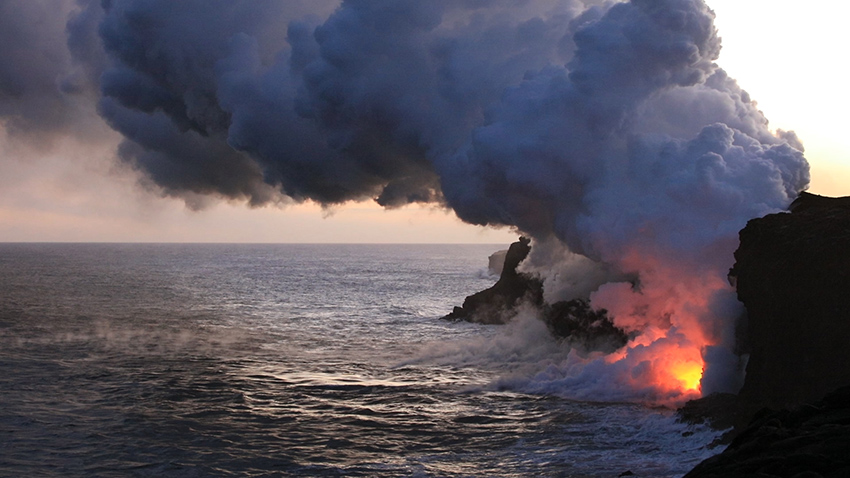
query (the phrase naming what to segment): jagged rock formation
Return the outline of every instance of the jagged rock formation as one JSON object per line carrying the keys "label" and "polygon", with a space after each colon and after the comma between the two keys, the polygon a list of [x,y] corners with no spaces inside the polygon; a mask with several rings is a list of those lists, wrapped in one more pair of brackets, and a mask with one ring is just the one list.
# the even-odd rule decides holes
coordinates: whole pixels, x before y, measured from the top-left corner
{"label": "jagged rock formation", "polygon": [[461,307],[454,307],[453,311],[442,319],[449,320],[465,320],[475,322],[491,324],[503,324],[514,315],[515,308],[524,301],[538,307],[543,304],[543,286],[541,281],[528,275],[517,272],[517,267],[527,256],[530,251],[530,239],[523,237],[509,247],[499,280],[490,288],[466,297]]}
{"label": "jagged rock formation", "polygon": [[584,351],[600,351],[606,353],[611,353],[625,346],[629,338],[623,330],[616,327],[607,315],[607,311],[603,309],[593,310],[587,300],[579,299],[568,301],[562,301],[551,305],[545,304],[543,316],[549,328],[555,336],[569,339],[574,346]]}
{"label": "jagged rock formation", "polygon": [[513,243],[507,251],[499,280],[495,285],[490,288],[467,297],[461,307],[454,307],[453,311],[442,319],[449,320],[463,320],[491,324],[501,324],[511,319],[516,313],[516,309],[522,304],[526,304],[539,310],[542,318],[555,336],[570,340],[579,351],[602,351],[610,353],[624,346],[628,339],[624,331],[615,327],[604,309],[593,311],[586,300],[579,299],[551,304],[545,303],[543,297],[543,284],[539,279],[517,271],[517,267],[527,256],[531,249],[529,238],[521,237],[518,242]]}
{"label": "jagged rock formation", "polygon": [[792,410],[773,411],[766,409],[757,414],[748,427],[742,431],[722,453],[703,461],[683,478],[742,478],[749,477],[778,478],[850,478],[850,387],[844,387],[828,395],[820,402]]}
{"label": "jagged rock formation", "polygon": [[818,399],[828,392],[850,383],[850,198],[830,198],[804,193],[789,207],[792,212],[775,214],[751,220],[740,233],[740,246],[735,255],[736,262],[730,273],[730,279],[736,286],[739,300],[746,306],[748,318],[740,343],[750,355],[744,385],[739,394],[745,401],[778,407],[793,406]]}

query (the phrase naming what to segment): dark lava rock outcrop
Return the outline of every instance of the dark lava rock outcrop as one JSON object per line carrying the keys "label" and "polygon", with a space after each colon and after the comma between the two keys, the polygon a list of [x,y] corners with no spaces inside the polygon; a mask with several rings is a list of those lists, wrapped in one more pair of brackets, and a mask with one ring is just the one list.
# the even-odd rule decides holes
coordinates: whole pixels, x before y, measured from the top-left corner
{"label": "dark lava rock outcrop", "polygon": [[850,383],[850,198],[830,198],[804,193],[791,204],[790,213],[773,214],[750,221],[740,233],[740,246],[735,253],[736,262],[730,273],[730,280],[736,286],[738,297],[747,309],[747,323],[738,341],[749,355],[744,385],[739,394],[743,401],[777,407],[794,406],[818,399],[828,392]]}
{"label": "dark lava rock outcrop", "polygon": [[[735,427],[726,437],[732,441],[724,452],[701,463],[685,478],[742,477],[791,477],[795,478],[850,477],[850,305],[850,197],[832,198],[802,192],[785,213],[773,214],[750,221],[740,233],[740,245],[735,254],[736,263],[730,271],[730,279],[747,311],[747,321],[739,330],[738,342],[749,357],[744,384],[738,395],[714,395],[690,402],[678,412],[681,418],[690,422],[707,421],[718,428]],[[762,406],[793,408],[776,411]]]}
{"label": "dark lava rock outcrop", "polygon": [[600,351],[606,353],[611,353],[625,346],[629,338],[627,334],[621,329],[617,328],[609,318],[605,309],[592,310],[587,300],[575,299],[574,300],[557,302],[551,305],[545,304],[543,310],[543,317],[553,335],[563,338],[569,338],[574,345],[583,351]]}
{"label": "dark lava rock outcrop", "polygon": [[703,461],[683,478],[742,478],[749,477],[772,478],[850,478],[850,387],[845,387],[827,395],[822,401],[792,410],[775,411],[764,409],[756,415],[748,427],[741,432],[722,453]]}
{"label": "dark lava rock outcrop", "polygon": [[503,324],[516,315],[518,307],[525,304],[536,308],[554,336],[570,340],[578,350],[612,352],[622,347],[627,343],[628,337],[624,331],[615,327],[604,309],[592,310],[587,300],[577,299],[549,304],[543,300],[543,283],[539,279],[517,271],[517,267],[528,255],[531,249],[529,238],[521,237],[518,242],[513,243],[507,251],[499,280],[490,288],[467,297],[461,307],[455,307],[451,313],[442,318],[446,320],[464,320],[474,322],[492,324]]}
{"label": "dark lava rock outcrop", "polygon": [[516,242],[511,244],[506,255],[499,280],[490,288],[466,297],[461,307],[454,307],[453,311],[443,318],[447,320],[464,320],[481,323],[494,324],[501,324],[510,319],[516,309],[521,303],[526,302],[538,307],[543,305],[543,286],[540,280],[517,271],[517,267],[528,255],[531,249],[529,238],[522,237]]}

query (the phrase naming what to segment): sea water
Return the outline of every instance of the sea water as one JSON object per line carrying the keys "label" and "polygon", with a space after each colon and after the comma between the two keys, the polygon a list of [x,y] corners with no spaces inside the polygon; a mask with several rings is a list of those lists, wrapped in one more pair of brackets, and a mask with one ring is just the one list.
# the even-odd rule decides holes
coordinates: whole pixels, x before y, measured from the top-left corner
{"label": "sea water", "polygon": [[708,447],[716,432],[677,423],[673,411],[640,404],[579,401],[536,384],[534,379],[566,357],[570,348],[549,335],[544,325],[529,313],[507,326],[447,322],[438,319],[472,293],[492,285],[497,279],[486,272],[487,257],[501,247],[494,245],[219,245],[153,244],[0,244],[0,476],[198,476],[515,476],[614,477],[629,471],[640,477],[676,477],[719,450]]}

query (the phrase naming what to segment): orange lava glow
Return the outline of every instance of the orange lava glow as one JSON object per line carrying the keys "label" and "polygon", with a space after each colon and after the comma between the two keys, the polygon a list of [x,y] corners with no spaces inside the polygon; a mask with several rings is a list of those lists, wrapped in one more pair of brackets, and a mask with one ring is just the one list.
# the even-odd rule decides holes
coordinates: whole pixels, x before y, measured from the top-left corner
{"label": "orange lava glow", "polygon": [[670,369],[671,374],[679,381],[684,390],[689,391],[699,390],[701,380],[703,372],[703,366],[702,362],[684,361],[683,362],[675,363]]}
{"label": "orange lava glow", "polygon": [[645,390],[648,401],[658,404],[676,407],[685,401],[700,397],[700,384],[704,367],[701,347],[692,343],[685,337],[672,331],[669,336],[658,339],[647,345],[628,346],[625,355],[619,361],[621,366],[629,372],[631,385],[634,389]]}
{"label": "orange lava glow", "polygon": [[702,270],[697,273],[687,265],[673,263],[669,257],[663,261],[653,259],[652,255],[634,253],[618,261],[628,270],[640,271],[639,284],[626,283],[606,284],[590,297],[594,307],[607,309],[615,325],[634,335],[629,344],[614,357],[609,357],[607,362],[622,371],[621,382],[636,390],[649,402],[670,406],[678,406],[688,400],[701,397],[701,382],[705,367],[703,355],[707,347],[717,344],[716,333],[712,328],[716,320],[711,316],[710,303],[714,294],[728,292],[730,288],[719,271]]}

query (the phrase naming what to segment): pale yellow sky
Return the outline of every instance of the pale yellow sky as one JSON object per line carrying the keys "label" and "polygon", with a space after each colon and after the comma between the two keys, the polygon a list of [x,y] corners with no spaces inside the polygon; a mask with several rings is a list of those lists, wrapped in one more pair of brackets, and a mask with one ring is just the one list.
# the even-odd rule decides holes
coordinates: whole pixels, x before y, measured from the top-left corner
{"label": "pale yellow sky", "polygon": [[770,121],[771,129],[794,130],[803,142],[812,170],[811,192],[835,196],[850,196],[850,136],[847,132],[850,97],[847,90],[848,76],[846,62],[846,22],[850,14],[850,3],[827,0],[792,1],[788,0],[707,0],[707,4],[716,12],[716,25],[724,42],[719,63],[757,102]]}
{"label": "pale yellow sky", "polygon": [[[35,151],[10,142],[0,131],[0,154],[10,167],[0,172],[0,241],[233,242],[499,243],[503,245],[515,240],[516,234],[508,230],[493,230],[463,224],[450,213],[416,206],[388,212],[371,203],[343,206],[330,215],[313,205],[250,209],[238,204],[219,203],[199,212],[188,211],[181,201],[156,197],[137,186],[132,172],[118,168],[112,158],[118,135],[99,145],[81,145],[68,138],[51,149]],[[850,97],[846,92],[843,54],[844,24],[850,9],[841,2],[814,0],[807,2],[775,0],[707,0],[717,14],[717,23],[724,45],[719,62],[759,104],[771,122],[771,127],[796,131],[806,147],[806,155],[812,167],[812,192],[829,195],[850,195],[850,136],[844,131],[850,106]]]}
{"label": "pale yellow sky", "polygon": [[116,164],[112,155],[119,138],[116,133],[111,141],[98,145],[83,145],[71,139],[61,140],[48,151],[35,151],[0,135],[0,154],[15,167],[7,167],[0,177],[0,242],[168,242],[327,243],[483,243],[508,244],[516,239],[516,234],[506,230],[463,225],[452,213],[431,207],[412,206],[397,210],[386,210],[373,203],[350,204],[328,212],[313,204],[306,204],[252,209],[242,204],[220,202],[200,211],[189,211],[181,200],[162,198],[143,190],[137,183],[133,172]]}

